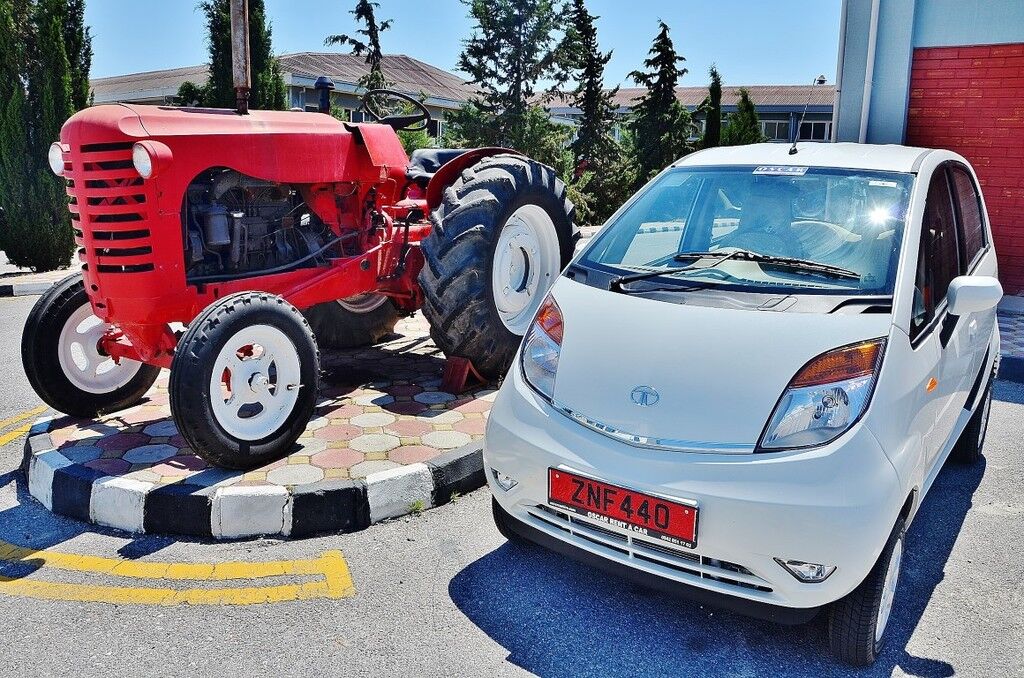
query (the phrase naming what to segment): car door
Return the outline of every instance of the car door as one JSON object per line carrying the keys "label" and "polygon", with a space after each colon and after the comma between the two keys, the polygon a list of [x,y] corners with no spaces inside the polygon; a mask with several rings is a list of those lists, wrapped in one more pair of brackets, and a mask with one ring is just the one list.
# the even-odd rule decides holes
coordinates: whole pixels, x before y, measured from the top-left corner
{"label": "car door", "polygon": [[961,254],[953,197],[947,168],[944,163],[933,172],[928,188],[923,216],[910,336],[915,355],[924,360],[934,362],[922,388],[924,392],[922,410],[928,411],[931,428],[923,435],[926,472],[930,469],[953,431],[961,408],[960,394],[969,371],[969,360],[965,359],[966,340],[961,336],[966,326],[948,313],[947,293],[950,282],[962,271]]}

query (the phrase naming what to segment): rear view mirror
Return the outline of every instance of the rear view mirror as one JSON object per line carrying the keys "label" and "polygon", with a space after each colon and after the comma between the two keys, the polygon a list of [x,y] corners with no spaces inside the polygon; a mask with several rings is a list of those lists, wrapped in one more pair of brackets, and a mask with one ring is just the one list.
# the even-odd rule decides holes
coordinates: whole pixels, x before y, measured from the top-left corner
{"label": "rear view mirror", "polygon": [[961,316],[994,308],[999,302],[1003,294],[1001,284],[996,278],[989,276],[974,276],[966,275],[954,278],[949,285],[948,292],[949,313],[956,316]]}

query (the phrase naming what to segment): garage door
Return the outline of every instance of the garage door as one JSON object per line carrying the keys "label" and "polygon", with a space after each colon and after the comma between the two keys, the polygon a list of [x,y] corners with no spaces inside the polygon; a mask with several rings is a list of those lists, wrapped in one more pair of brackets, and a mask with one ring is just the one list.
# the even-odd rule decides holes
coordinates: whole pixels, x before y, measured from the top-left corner
{"label": "garage door", "polygon": [[1024,43],[1014,44],[920,48],[914,50],[906,143],[911,145],[949,148],[968,158],[979,175],[990,216],[999,258],[1000,276],[1008,294],[1024,291]]}

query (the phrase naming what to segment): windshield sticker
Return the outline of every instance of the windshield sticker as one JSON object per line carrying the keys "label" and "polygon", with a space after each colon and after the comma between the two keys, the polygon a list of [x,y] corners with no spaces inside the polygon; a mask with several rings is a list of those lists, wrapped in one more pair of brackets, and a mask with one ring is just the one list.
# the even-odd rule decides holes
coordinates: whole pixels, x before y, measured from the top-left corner
{"label": "windshield sticker", "polygon": [[803,176],[807,171],[809,167],[787,166],[759,166],[753,170],[753,175],[774,175]]}
{"label": "windshield sticker", "polygon": [[872,187],[898,188],[899,184],[895,181],[877,180],[869,180],[868,185]]}

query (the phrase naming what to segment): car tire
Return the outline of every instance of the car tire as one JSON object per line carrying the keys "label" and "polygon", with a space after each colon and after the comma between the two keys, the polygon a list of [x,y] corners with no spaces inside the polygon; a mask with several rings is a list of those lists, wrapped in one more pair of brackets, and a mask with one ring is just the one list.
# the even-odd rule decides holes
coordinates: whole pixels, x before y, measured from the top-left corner
{"label": "car tire", "polygon": [[973,414],[964,430],[954,446],[949,458],[956,463],[968,465],[976,463],[981,460],[987,430],[992,398],[992,384],[990,380]]}
{"label": "car tire", "polygon": [[469,359],[479,373],[489,380],[503,377],[539,305],[564,266],[571,260],[578,233],[573,224],[575,209],[568,197],[566,186],[551,168],[519,155],[502,154],[488,157],[469,167],[445,190],[442,202],[431,214],[432,232],[421,242],[425,263],[417,278],[424,297],[423,313],[430,325],[431,339],[447,355]]}
{"label": "car tire", "polygon": [[392,333],[399,318],[399,311],[387,296],[368,293],[342,300],[326,302],[312,306],[304,312],[321,348],[344,349],[374,345]]}
{"label": "car tire", "polygon": [[496,499],[492,496],[492,516],[496,527],[501,535],[511,544],[517,547],[525,548],[530,546],[530,542],[521,536],[511,528],[508,521],[513,520],[504,510],[499,504]]}
{"label": "car tire", "polygon": [[901,517],[897,521],[877,561],[863,582],[849,594],[830,606],[828,620],[828,634],[831,651],[841,661],[854,666],[866,666],[873,663],[884,646],[895,595],[898,586],[905,539],[905,520]]}
{"label": "car tire", "polygon": [[180,341],[172,364],[169,388],[171,411],[179,431],[196,454],[218,467],[248,471],[286,455],[307,424],[314,409],[319,388],[319,354],[315,338],[304,316],[283,298],[266,293],[244,292],[224,297],[208,307],[191,324]]}
{"label": "car tire", "polygon": [[65,278],[48,289],[37,301],[30,312],[23,331],[21,349],[23,366],[30,385],[45,403],[59,412],[74,416],[88,418],[125,409],[137,403],[151,387],[159,374],[159,367],[125,359],[110,365],[108,370],[101,374],[96,370],[111,362],[110,358],[96,349],[98,339],[110,327],[93,314],[81,272]]}

